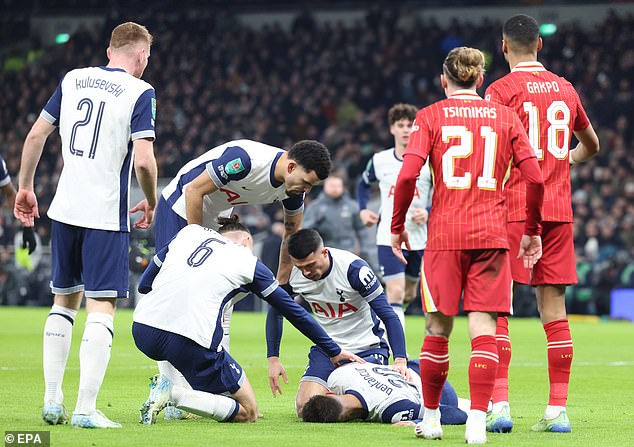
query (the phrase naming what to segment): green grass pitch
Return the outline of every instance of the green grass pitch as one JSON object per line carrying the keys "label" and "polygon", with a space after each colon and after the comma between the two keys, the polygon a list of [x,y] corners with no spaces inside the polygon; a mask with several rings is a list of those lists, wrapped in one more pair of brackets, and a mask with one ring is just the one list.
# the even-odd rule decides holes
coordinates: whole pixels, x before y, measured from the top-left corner
{"label": "green grass pitch", "polygon": [[[134,346],[130,331],[132,313],[126,310],[118,311],[112,358],[98,401],[98,407],[110,418],[124,425],[120,430],[82,430],[64,426],[49,427],[40,419],[43,391],[43,378],[41,368],[42,330],[48,308],[0,308],[0,426],[3,430],[51,430],[51,446],[284,446],[400,446],[431,443],[414,437],[412,428],[367,423],[309,424],[298,421],[294,413],[294,393],[305,365],[309,343],[286,321],[281,360],[287,369],[290,383],[284,387],[284,396],[273,399],[268,386],[264,331],[265,315],[256,313],[235,313],[232,321],[231,352],[244,368],[255,390],[263,418],[254,424],[223,424],[208,420],[164,421],[161,416],[155,426],[143,426],[138,423],[138,406],[147,398],[148,379],[155,371],[154,363],[142,355]],[[539,321],[531,319],[515,319],[510,322],[513,351],[510,378],[512,412],[515,424],[512,434],[489,434],[489,444],[521,446],[634,446],[634,324],[623,322],[572,321],[575,350],[568,410],[573,426],[572,434],[530,433],[530,427],[542,414],[547,397],[545,338]],[[456,322],[450,345],[451,357],[450,379],[461,397],[468,397],[467,368],[469,347],[465,320],[461,317]],[[79,371],[78,351],[85,315],[82,310],[76,323],[64,385],[67,408],[72,412],[76,398]],[[424,321],[422,317],[408,317],[406,330],[409,354],[417,358],[423,334]],[[444,439],[433,445],[464,445],[464,426],[446,427]]]}

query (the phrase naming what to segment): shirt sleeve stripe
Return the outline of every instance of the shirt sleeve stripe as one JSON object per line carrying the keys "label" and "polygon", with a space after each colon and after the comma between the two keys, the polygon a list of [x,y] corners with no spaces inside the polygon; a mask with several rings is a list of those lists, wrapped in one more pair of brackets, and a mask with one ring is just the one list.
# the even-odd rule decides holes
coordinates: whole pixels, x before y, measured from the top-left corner
{"label": "shirt sleeve stripe", "polygon": [[56,125],[57,120],[58,119],[54,117],[45,110],[41,110],[43,111],[39,115],[45,120],[51,124]]}
{"label": "shirt sleeve stripe", "polygon": [[276,279],[273,283],[264,290],[261,293],[263,297],[265,297],[269,296],[272,292],[276,290],[279,285],[279,283]]}
{"label": "shirt sleeve stripe", "polygon": [[155,131],[153,130],[146,130],[137,132],[131,134],[131,140],[135,140],[143,138],[155,138]]}

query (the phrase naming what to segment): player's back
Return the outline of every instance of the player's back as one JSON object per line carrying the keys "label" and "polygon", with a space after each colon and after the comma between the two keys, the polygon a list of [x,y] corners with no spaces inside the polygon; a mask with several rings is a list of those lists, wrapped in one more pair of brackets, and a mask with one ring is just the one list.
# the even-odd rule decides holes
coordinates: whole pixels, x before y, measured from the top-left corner
{"label": "player's back", "polygon": [[45,107],[43,114],[47,120],[59,125],[64,165],[53,202],[48,215],[54,219],[71,225],[115,231],[128,231],[129,187],[133,158],[131,139],[144,138],[154,138],[154,91],[151,85],[119,69],[103,67],[90,67],[73,70],[66,74],[52,98]]}
{"label": "player's back", "polygon": [[203,198],[203,226],[217,228],[216,218],[236,205],[269,203],[287,198],[285,191],[274,179],[274,167],[276,162],[284,152],[282,149],[251,140],[242,139],[231,141],[215,147],[183,166],[172,181],[164,188],[161,194],[173,211],[185,219],[185,194],[188,184],[206,170],[219,190]]}
{"label": "player's back", "polygon": [[[565,79],[547,70],[538,62],[519,63],[509,74],[491,84],[487,90],[486,99],[506,105],[516,112],[523,124],[540,165],[545,185],[543,215],[544,221],[572,222],[569,152],[570,141],[574,130],[581,130],[590,125],[575,88]],[[518,169],[514,168],[506,188],[509,221],[523,221],[525,217],[525,199],[526,189]]]}
{"label": "player's back", "polygon": [[509,248],[506,235],[506,209],[504,201],[503,189],[513,157],[519,161],[534,156],[520,123],[514,112],[504,106],[483,100],[473,91],[459,90],[453,95],[418,112],[407,152],[421,156],[428,150],[434,182],[433,208],[430,214],[427,250],[452,250]]}
{"label": "player's back", "polygon": [[[361,364],[351,363],[335,369],[328,378],[328,388],[337,395],[351,394],[357,397],[361,402],[365,403],[368,414],[366,420],[371,421],[390,423],[406,420],[412,420],[422,417],[422,394],[419,375],[411,369],[409,371],[413,378],[412,381],[407,381],[399,373],[388,366],[375,365],[370,363]],[[416,407],[421,414],[415,411]]]}
{"label": "player's back", "polygon": [[169,244],[167,253],[158,273],[152,283],[152,290],[138,303],[134,316],[135,321],[165,330],[183,335],[206,347],[219,345],[223,335],[221,320],[224,310],[249,292],[242,287],[252,282],[256,267],[257,259],[247,248],[238,245],[213,230],[196,225],[187,225]]}

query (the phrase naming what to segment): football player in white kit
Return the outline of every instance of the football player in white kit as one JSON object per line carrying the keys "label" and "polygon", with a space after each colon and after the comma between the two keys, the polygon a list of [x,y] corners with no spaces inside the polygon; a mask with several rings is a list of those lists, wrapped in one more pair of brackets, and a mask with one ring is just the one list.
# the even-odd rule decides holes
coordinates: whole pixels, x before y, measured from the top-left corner
{"label": "football player in white kit", "polygon": [[[377,236],[378,259],[382,277],[385,284],[388,301],[394,309],[405,328],[404,306],[416,298],[421,262],[427,239],[427,228],[428,208],[431,203],[432,180],[430,171],[427,165],[423,168],[417,181],[415,195],[409,210],[405,225],[409,235],[411,250],[402,250],[408,262],[406,266],[392,254],[390,225],[392,217],[395,183],[403,162],[403,154],[408,143],[413,124],[418,108],[409,104],[395,104],[388,112],[390,132],[394,137],[394,147],[375,154],[369,162],[359,181],[357,188],[357,198],[359,205],[361,219],[366,226],[378,225]],[[372,186],[377,181],[379,185],[380,195],[380,215],[367,208]]]}
{"label": "football player in white kit", "polygon": [[[329,375],[327,384],[331,393],[313,396],[304,406],[302,417],[305,422],[344,422],[358,419],[372,422],[395,423],[422,419],[424,411],[422,392],[417,361],[408,362],[411,380],[406,379],[390,367],[370,363],[360,364],[350,363],[337,368]],[[454,389],[447,380],[443,389],[440,406],[442,424],[459,425],[466,423],[467,413],[460,408],[459,400]]]}
{"label": "football player in white kit", "polygon": [[133,161],[137,178],[146,198],[130,211],[143,211],[143,216],[134,226],[145,229],[151,224],[156,204],[157,167],[153,152],[154,128],[156,107],[154,87],[140,79],[148,63],[152,38],[145,27],[128,21],[113,29],[108,50],[108,66],[80,68],[66,73],[25,139],[14,213],[25,226],[32,226],[39,213],[33,187],[35,171],[48,136],[59,126],[64,164],[55,195],[48,212],[52,222],[52,288],[54,302],[44,328],[43,365],[46,390],[42,417],[48,424],[65,424],[68,420],[62,393],[62,382],[70,347],[73,322],[85,294],[87,317],[80,349],[80,377],[77,403],[71,421],[72,426],[87,428],[120,428],[96,409],[96,400],[109,361],[113,336],[113,320],[117,299],[128,297],[129,254],[129,187]]}
{"label": "football player in white kit", "polygon": [[264,204],[283,202],[285,231],[283,240],[278,277],[283,283],[287,282],[291,266],[285,246],[286,241],[291,234],[301,227],[305,193],[328,176],[332,165],[327,147],[317,141],[305,140],[295,143],[288,152],[259,142],[244,139],[231,141],[214,148],[186,164],[172,181],[163,189],[157,209],[156,224],[156,246],[161,249],[185,225],[194,223],[210,228],[217,228],[216,217],[229,216],[234,206]]}
{"label": "football player in white kit", "polygon": [[243,369],[222,346],[223,328],[221,320],[225,307],[231,306],[251,292],[273,305],[302,332],[325,351],[332,362],[362,360],[339,347],[310,316],[302,307],[295,303],[279,285],[272,273],[253,253],[253,240],[247,228],[238,222],[238,215],[231,218],[218,218],[222,225],[217,232],[194,224],[186,227],[166,246],[158,252],[140,279],[139,291],[148,294],[141,299],[135,310],[132,332],[137,347],[151,359],[169,362],[175,373],[183,374],[184,381],[176,374],[176,382],[166,375],[158,374],[152,379],[150,396],[141,409],[141,423],[154,424],[157,414],[170,402],[184,410],[220,421],[254,422],[258,415],[255,396]]}
{"label": "football player in white kit", "polygon": [[[301,227],[305,193],[328,176],[332,166],[328,149],[320,142],[307,140],[297,142],[288,151],[251,140],[243,139],[228,142],[211,149],[182,167],[176,176],[162,191],[157,208],[155,223],[156,246],[158,250],[165,245],[188,223],[195,223],[210,228],[218,228],[216,218],[220,216],[230,216],[234,206],[264,204],[281,202],[284,209],[284,230],[277,277],[283,284],[287,284],[291,266],[286,245],[289,236]],[[223,320],[225,324],[224,348],[229,351],[230,343],[229,326],[233,307],[227,307]],[[169,408],[165,413],[166,418],[180,419],[188,415]],[[169,367],[159,362],[158,367],[161,372],[167,373]]]}
{"label": "football player in white kit", "polygon": [[[386,330],[393,353],[395,367],[402,375],[407,375],[407,357],[403,329],[397,316],[388,303],[379,280],[365,261],[348,251],[324,247],[322,238],[315,229],[301,229],[289,238],[288,248],[293,264],[289,283],[295,293],[300,294],[311,308],[315,319],[333,339],[345,349],[372,363],[387,365],[390,351],[385,335]],[[327,355],[321,348],[314,346],[310,349],[308,366],[301,380],[296,399],[297,414],[301,417],[303,405],[314,395],[326,393],[328,377],[334,368]],[[279,375],[286,379],[285,371],[279,360],[279,349],[282,332],[282,320],[270,311],[267,317],[267,342],[269,365],[269,377],[272,393],[279,391]]]}

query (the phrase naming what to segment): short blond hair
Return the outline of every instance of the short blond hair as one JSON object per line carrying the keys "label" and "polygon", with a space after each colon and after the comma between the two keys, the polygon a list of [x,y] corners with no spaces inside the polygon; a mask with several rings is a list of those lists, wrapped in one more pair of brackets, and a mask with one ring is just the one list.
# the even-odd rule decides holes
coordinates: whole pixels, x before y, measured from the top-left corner
{"label": "short blond hair", "polygon": [[119,25],[113,29],[109,44],[112,49],[117,49],[140,42],[151,45],[154,39],[145,26],[132,22],[127,22]]}
{"label": "short blond hair", "polygon": [[451,81],[461,87],[471,87],[477,80],[479,76],[484,74],[485,70],[485,58],[483,53],[478,49],[467,47],[457,47],[449,52],[443,64],[443,72]]}

